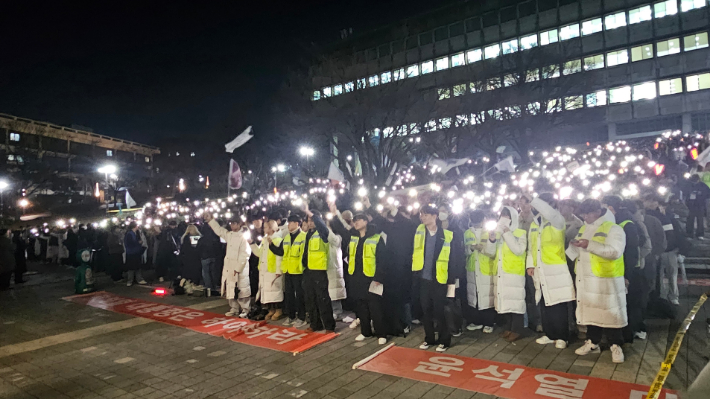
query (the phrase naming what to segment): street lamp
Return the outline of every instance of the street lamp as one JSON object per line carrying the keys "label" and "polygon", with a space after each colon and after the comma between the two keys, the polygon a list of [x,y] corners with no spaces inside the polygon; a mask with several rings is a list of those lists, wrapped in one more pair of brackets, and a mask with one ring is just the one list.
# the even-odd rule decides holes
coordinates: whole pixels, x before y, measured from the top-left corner
{"label": "street lamp", "polygon": [[[118,179],[116,174],[118,170],[116,166],[111,164],[109,164],[101,167],[96,170],[100,173],[102,173],[105,175],[106,189],[107,193],[110,186],[109,181],[109,175],[114,179]],[[106,206],[106,210],[108,213],[109,208],[108,206],[109,198],[107,195],[105,199],[107,203]]]}

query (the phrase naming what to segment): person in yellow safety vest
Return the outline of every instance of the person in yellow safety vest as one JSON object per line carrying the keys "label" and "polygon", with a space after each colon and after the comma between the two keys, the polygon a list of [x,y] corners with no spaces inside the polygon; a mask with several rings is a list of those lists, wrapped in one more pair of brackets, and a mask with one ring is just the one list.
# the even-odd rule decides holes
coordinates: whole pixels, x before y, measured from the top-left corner
{"label": "person in yellow safety vest", "polygon": [[494,281],[494,290],[495,296],[494,300],[496,312],[504,318],[502,338],[509,342],[517,340],[523,333],[524,315],[526,311],[525,290],[525,253],[527,245],[526,232],[518,227],[518,213],[514,208],[507,206],[502,209],[495,231],[496,235],[490,232],[488,241],[482,252],[491,257],[495,256],[496,275]]}
{"label": "person in yellow safety vest", "polygon": [[526,264],[527,274],[533,277],[535,289],[535,303],[540,305],[541,321],[544,335],[535,341],[540,345],[555,344],[556,348],[565,349],[569,340],[569,318],[568,309],[570,305],[576,298],[573,281],[568,267],[565,252],[565,239],[566,225],[564,216],[556,209],[556,201],[553,193],[542,193],[536,199],[528,193],[522,194],[529,200],[533,211],[534,217],[528,233],[528,246]]}
{"label": "person in yellow safety vest", "polygon": [[302,261],[304,273],[303,280],[307,311],[310,325],[305,331],[312,332],[325,329],[329,333],[334,332],[336,326],[328,287],[329,283],[327,271],[330,253],[330,245],[328,239],[330,232],[319,211],[315,210],[309,210],[308,205],[304,204],[303,210],[307,216],[308,230],[306,234],[304,249],[302,256]]}
{"label": "person in yellow safety vest", "polygon": [[306,238],[306,233],[299,228],[302,220],[300,216],[294,214],[288,217],[287,232],[280,243],[271,242],[268,247],[275,255],[282,256],[281,268],[285,276],[284,281],[285,285],[284,290],[284,307],[287,318],[283,325],[287,326],[292,325],[297,328],[305,325],[306,311],[303,284],[303,268],[302,257],[304,250]]}
{"label": "person in yellow safety vest", "polygon": [[616,224],[614,215],[603,208],[598,200],[587,199],[577,209],[585,223],[566,251],[568,257],[576,262],[577,307],[576,312],[577,323],[587,326],[587,339],[584,345],[574,352],[578,355],[586,355],[590,353],[599,353],[602,335],[606,334],[607,340],[611,346],[612,362],[623,363],[624,357],[621,347],[623,342],[622,328],[627,325],[626,298],[626,290],[624,278],[624,264],[623,255],[626,243],[624,230]]}
{"label": "person in yellow safety vest", "polygon": [[[419,286],[423,317],[422,323],[425,330],[425,341],[418,347],[425,350],[433,345],[437,345],[436,352],[444,352],[451,346],[451,333],[445,319],[445,306],[448,298],[455,298],[455,275],[448,270],[454,270],[458,262],[463,262],[462,240],[454,240],[453,232],[442,227],[438,217],[439,211],[435,206],[427,205],[420,209],[420,219],[422,223],[417,228],[414,239],[414,248],[412,260],[412,270],[415,274],[414,279]],[[438,341],[435,337],[438,332]],[[436,329],[434,323],[436,317]]]}
{"label": "person in yellow safety vest", "polygon": [[467,326],[468,331],[473,331],[482,329],[484,333],[492,333],[496,315],[494,304],[494,277],[496,273],[494,258],[489,257],[482,253],[483,247],[488,240],[490,232],[484,229],[484,220],[485,214],[479,210],[471,212],[469,219],[470,228],[464,232],[464,252],[467,257],[466,264],[466,288],[468,307],[467,321],[471,324]]}
{"label": "person in yellow safety vest", "polygon": [[264,320],[277,320],[284,314],[281,308],[284,297],[283,290],[283,281],[284,279],[281,267],[282,257],[275,254],[269,247],[270,244],[278,245],[281,241],[280,237],[274,235],[278,233],[278,226],[275,220],[268,220],[263,226],[263,230],[265,235],[259,246],[252,242],[252,253],[258,257],[258,268],[259,274],[258,283],[258,291],[255,298],[260,301],[263,309],[269,309]]}

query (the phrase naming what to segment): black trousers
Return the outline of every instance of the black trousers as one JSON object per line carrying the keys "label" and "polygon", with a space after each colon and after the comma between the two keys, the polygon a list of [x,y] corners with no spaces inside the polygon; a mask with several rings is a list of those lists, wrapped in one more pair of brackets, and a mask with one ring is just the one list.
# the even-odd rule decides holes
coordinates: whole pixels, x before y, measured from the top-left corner
{"label": "black trousers", "polygon": [[4,290],[9,289],[12,275],[12,271],[8,272],[6,272],[0,273],[0,290]]}
{"label": "black trousers", "polygon": [[485,327],[494,327],[495,321],[497,314],[495,308],[491,308],[482,310],[476,308],[470,307],[472,317],[471,322],[478,325],[482,325]]}
{"label": "black trousers", "polygon": [[644,310],[647,304],[648,290],[647,291],[648,284],[641,269],[635,268],[628,276],[629,284],[627,296],[626,294],[627,305],[628,325],[622,329],[625,342],[632,343],[634,338],[634,333],[641,331],[645,331],[644,318]]}
{"label": "black trousers", "polygon": [[541,317],[540,310],[535,300],[536,289],[535,289],[533,277],[526,274],[525,295],[526,306],[528,317],[528,326],[534,331],[537,325],[541,325]]}
{"label": "black trousers", "polygon": [[[688,216],[686,220],[686,233],[690,238],[704,236],[704,222],[705,210],[702,208],[689,207],[689,212]],[[697,220],[697,232],[694,231],[694,226]]]}
{"label": "black trousers", "polygon": [[305,320],[306,314],[303,283],[303,274],[285,274],[284,304],[285,312],[290,319],[296,319]]}
{"label": "black trousers", "polygon": [[504,314],[499,314],[502,320],[502,326],[504,331],[508,331],[522,335],[524,332],[524,314],[508,313]]}
{"label": "black trousers", "polygon": [[381,296],[368,292],[365,299],[358,299],[356,302],[356,315],[360,320],[360,326],[361,334],[366,337],[369,337],[373,335],[371,324],[371,321],[374,326],[374,334],[379,338],[386,338],[388,334],[387,327],[383,310],[383,302]]}
{"label": "black trousers", "polygon": [[332,305],[328,289],[328,278],[326,270],[304,270],[303,281],[306,301],[306,305],[309,317],[310,328],[316,331],[323,329],[334,331],[335,327]]}
{"label": "black trousers", "polygon": [[622,332],[622,328],[605,328],[591,325],[587,325],[587,338],[590,339],[593,344],[597,345],[601,342],[603,333],[607,338],[609,345],[618,345],[620,346],[624,344],[624,340]]}
{"label": "black trousers", "polygon": [[113,281],[118,281],[122,279],[123,265],[123,257],[121,253],[115,253],[113,254],[109,254],[109,274]]}
{"label": "black trousers", "polygon": [[[420,287],[420,297],[423,314],[422,324],[424,325],[425,333],[425,340],[429,345],[442,344],[448,347],[451,343],[451,334],[446,322],[445,313],[445,307],[447,303],[447,285],[432,281],[420,279],[419,283]],[[438,332],[439,339],[437,343],[435,332]],[[434,323],[435,318],[436,319],[436,329]]]}
{"label": "black trousers", "polygon": [[549,306],[544,305],[544,296],[540,302],[540,308],[542,325],[543,331],[547,337],[553,340],[558,340],[569,341],[569,322],[568,318],[569,302],[564,302]]}

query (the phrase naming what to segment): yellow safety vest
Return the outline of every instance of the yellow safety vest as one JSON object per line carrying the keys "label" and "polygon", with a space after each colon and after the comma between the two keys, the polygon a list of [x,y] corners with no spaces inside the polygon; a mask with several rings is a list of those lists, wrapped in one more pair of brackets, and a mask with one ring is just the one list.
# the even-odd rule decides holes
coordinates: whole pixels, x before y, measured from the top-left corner
{"label": "yellow safety vest", "polygon": [[[543,263],[549,265],[561,265],[566,264],[565,245],[565,230],[555,228],[549,221],[544,224],[540,235],[538,223],[534,220],[531,225],[529,235],[529,241],[530,245],[528,249],[531,252],[534,266],[537,266],[538,252],[540,250],[540,257]],[[538,237],[541,236],[541,243],[538,248]]]}
{"label": "yellow safety vest", "polygon": [[291,235],[287,233],[283,241],[283,245],[284,255],[282,259],[282,271],[286,274],[303,274],[302,256],[305,248],[306,233],[302,231],[296,236],[295,242],[291,243]]}
{"label": "yellow safety vest", "polygon": [[[631,223],[633,224],[633,221],[629,220],[625,220],[618,225],[623,229],[626,224]],[[639,268],[641,267],[641,263],[640,262],[641,258],[639,255],[639,260],[638,260],[636,265],[633,267]]]}
{"label": "yellow safety vest", "polygon": [[[272,252],[268,245],[269,245],[268,241],[264,240],[261,245],[267,245],[267,271],[270,273],[276,273],[276,267],[277,255]],[[282,240],[278,238],[272,238],[272,242],[275,246],[279,246]],[[260,262],[259,269],[261,265]]]}
{"label": "yellow safety vest", "polygon": [[[476,237],[474,232],[468,229],[464,233],[464,242],[465,248],[470,249],[471,246],[476,244]],[[468,256],[466,264],[466,270],[470,272],[475,272],[475,264],[476,258],[478,251],[472,251],[472,253]]]}
{"label": "yellow safety vest", "polygon": [[[380,238],[380,234],[375,234],[365,239],[363,247],[362,263],[363,265],[363,274],[368,277],[374,277],[376,270],[376,251]],[[360,237],[356,236],[352,236],[349,245],[349,257],[348,274],[353,275],[355,270],[356,254],[358,244]]]}
{"label": "yellow safety vest", "polygon": [[[487,256],[483,252],[477,251],[477,257],[479,265],[480,270],[482,275],[493,276],[497,274],[497,264],[495,256],[491,257]],[[485,243],[489,238],[490,233],[486,231],[482,234],[481,241]],[[497,235],[496,238],[500,240],[500,235]]]}
{"label": "yellow safety vest", "polygon": [[[591,269],[594,276],[605,278],[612,278],[624,276],[624,265],[623,254],[617,259],[608,259],[589,253],[591,264]],[[604,245],[609,232],[615,224],[609,221],[605,221],[597,230],[591,240]],[[576,239],[580,239],[586,229],[587,225],[586,224],[581,227]]]}
{"label": "yellow safety vest", "polygon": [[308,270],[327,270],[329,255],[329,244],[323,241],[316,230],[311,237],[308,244]]}
{"label": "yellow safety vest", "polygon": [[[495,262],[497,264],[500,257],[502,256],[502,266],[505,273],[517,275],[525,275],[525,252],[521,255],[517,255],[512,252],[506,242],[501,238],[503,244],[498,246],[498,249]],[[523,229],[516,229],[512,234],[517,238],[523,237],[526,233]]]}
{"label": "yellow safety vest", "polygon": [[[453,232],[444,229],[444,243],[440,253],[436,261],[436,279],[441,284],[446,284],[448,280],[448,266],[451,250],[451,243],[453,239]],[[412,270],[415,271],[423,270],[424,260],[425,240],[426,228],[424,224],[420,224],[417,229],[414,240],[414,246]]]}

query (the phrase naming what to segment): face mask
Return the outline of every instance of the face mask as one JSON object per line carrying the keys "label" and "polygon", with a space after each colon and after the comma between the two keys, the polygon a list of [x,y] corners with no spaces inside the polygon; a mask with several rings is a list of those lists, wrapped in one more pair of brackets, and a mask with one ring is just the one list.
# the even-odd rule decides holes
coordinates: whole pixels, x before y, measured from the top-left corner
{"label": "face mask", "polygon": [[442,221],[446,221],[448,218],[449,214],[445,212],[439,212],[439,219]]}

